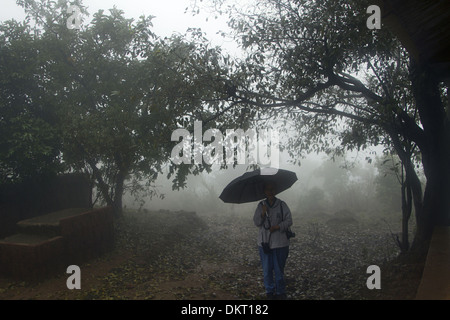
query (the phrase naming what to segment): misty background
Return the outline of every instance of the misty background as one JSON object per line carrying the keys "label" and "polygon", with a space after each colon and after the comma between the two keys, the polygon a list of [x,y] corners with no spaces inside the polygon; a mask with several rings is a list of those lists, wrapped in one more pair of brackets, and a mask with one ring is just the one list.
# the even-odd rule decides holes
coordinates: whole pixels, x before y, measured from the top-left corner
{"label": "misty background", "polygon": [[[332,159],[324,154],[312,154],[302,159],[300,165],[293,164],[289,156],[284,153],[280,153],[280,168],[296,172],[298,180],[291,188],[279,194],[279,198],[286,201],[294,216],[312,216],[331,215],[343,211],[356,215],[361,218],[374,219],[385,219],[401,222],[400,184],[394,168],[395,158],[385,157],[378,151],[373,150],[368,152],[350,153],[344,157]],[[225,203],[218,197],[228,183],[245,172],[252,170],[246,165],[238,165],[234,168],[222,169],[217,166],[209,173],[204,172],[196,176],[189,176],[185,188],[178,191],[172,189],[172,183],[164,174],[160,175],[154,185],[158,195],[152,197],[141,194],[133,195],[129,192],[125,193],[123,200],[125,208],[147,211],[169,210],[174,211],[192,211],[203,214],[219,215],[224,214],[235,214],[253,216],[257,203],[235,204]]]}

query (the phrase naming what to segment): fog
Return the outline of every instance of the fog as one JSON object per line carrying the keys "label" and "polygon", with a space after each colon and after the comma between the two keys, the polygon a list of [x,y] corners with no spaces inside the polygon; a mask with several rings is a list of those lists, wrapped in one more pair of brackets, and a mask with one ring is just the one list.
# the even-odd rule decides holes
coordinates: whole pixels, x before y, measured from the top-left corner
{"label": "fog", "polygon": [[[294,165],[286,154],[280,154],[280,168],[293,171],[297,174],[298,180],[291,188],[281,193],[277,196],[286,202],[294,214],[315,214],[323,213],[332,214],[340,210],[348,210],[362,214],[367,214],[378,209],[380,205],[375,183],[376,177],[393,181],[393,177],[381,175],[376,167],[375,163],[368,163],[365,159],[366,153],[348,154],[345,158],[338,158],[333,161],[329,156],[322,154],[312,154],[301,160],[301,165]],[[154,184],[157,191],[165,197],[135,197],[128,193],[124,195],[123,202],[125,208],[153,211],[163,210],[178,211],[193,211],[198,213],[215,215],[226,214],[253,214],[257,203],[235,204],[225,203],[218,197],[229,182],[246,172],[252,170],[246,165],[238,165],[234,168],[222,169],[214,167],[210,173],[205,172],[196,176],[191,175],[187,178],[186,187],[180,190],[172,190],[172,183],[166,174],[161,174]],[[389,212],[400,210],[400,198],[397,198],[398,206],[395,201]],[[393,190],[400,189],[400,185],[393,184]]]}

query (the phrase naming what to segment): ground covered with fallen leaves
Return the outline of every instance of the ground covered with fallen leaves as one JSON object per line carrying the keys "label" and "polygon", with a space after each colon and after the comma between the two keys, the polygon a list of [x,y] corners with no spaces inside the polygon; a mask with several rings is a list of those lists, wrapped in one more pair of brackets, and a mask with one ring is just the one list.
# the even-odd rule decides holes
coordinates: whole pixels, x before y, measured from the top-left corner
{"label": "ground covered with fallen leaves", "polygon": [[[265,299],[260,263],[256,243],[257,228],[253,224],[251,213],[233,214],[199,214],[190,212],[148,211],[127,210],[121,219],[115,221],[116,234],[115,247],[112,251],[81,265],[81,290],[69,290],[66,285],[68,274],[64,273],[33,283],[0,278],[0,299],[70,299],[107,300],[111,299],[194,300]],[[285,272],[289,300],[317,300],[414,299],[423,269],[423,260],[398,257],[398,249],[392,237],[392,230],[376,219],[367,220],[348,216],[315,215],[311,216],[294,216],[293,230],[297,236],[291,240],[290,251]],[[366,283],[368,278],[367,267],[371,265],[378,265],[381,270],[381,289],[368,290]]]}

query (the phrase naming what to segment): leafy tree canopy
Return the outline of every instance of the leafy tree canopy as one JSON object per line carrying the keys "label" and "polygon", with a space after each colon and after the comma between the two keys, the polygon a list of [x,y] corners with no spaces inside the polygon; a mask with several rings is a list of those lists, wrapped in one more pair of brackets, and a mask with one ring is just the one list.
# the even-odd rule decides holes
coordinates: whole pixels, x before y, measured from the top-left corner
{"label": "leafy tree canopy", "polygon": [[[141,181],[147,181],[147,188],[170,163],[169,159],[174,145],[170,134],[178,127],[192,128],[194,119],[204,120],[204,127],[221,127],[231,119],[229,108],[228,118],[219,119],[218,112],[227,101],[224,97],[224,82],[218,79],[228,71],[220,67],[223,59],[219,48],[212,48],[199,29],[192,29],[188,35],[161,39],[151,31],[152,17],[141,16],[137,21],[127,19],[121,10],[114,8],[107,13],[101,10],[94,14],[91,23],[82,22],[80,30],[67,28],[67,2],[19,0],[29,16],[24,23],[6,22],[1,29],[2,50],[9,54],[1,55],[4,80],[12,92],[2,91],[2,121],[9,124],[9,131],[1,161],[6,170],[14,170],[14,157],[25,167],[21,157],[25,148],[31,148],[30,157],[36,166],[35,158],[47,156],[53,162],[64,165],[64,170],[87,171],[94,177],[101,197],[105,202],[120,211],[122,194],[129,187],[133,192],[142,189]],[[199,172],[208,166],[179,165],[170,167],[169,176],[174,175],[174,188],[183,187],[186,175]],[[32,117],[40,110],[47,112],[49,117]],[[81,1],[75,1],[78,6],[87,17]],[[146,188],[153,195],[158,193],[156,189]],[[35,24],[31,26],[31,18]]]}

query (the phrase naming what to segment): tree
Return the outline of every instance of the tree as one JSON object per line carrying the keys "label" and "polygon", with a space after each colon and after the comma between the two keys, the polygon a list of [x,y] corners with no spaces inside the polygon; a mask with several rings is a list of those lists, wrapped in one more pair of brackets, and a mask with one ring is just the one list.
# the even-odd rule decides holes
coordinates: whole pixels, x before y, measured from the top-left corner
{"label": "tree", "polygon": [[55,125],[55,119],[52,115],[54,106],[48,98],[43,96],[44,89],[37,80],[39,76],[39,49],[28,24],[22,24],[15,21],[8,21],[0,26],[0,162],[0,183],[14,183],[35,178],[35,176],[53,174],[61,170],[60,159],[60,153],[61,141]]}
{"label": "tree", "polygon": [[[448,86],[424,63],[420,64],[405,50],[387,28],[369,30],[366,25],[368,3],[359,1],[337,0],[322,1],[310,0],[262,0],[255,6],[248,6],[244,9],[228,7],[229,24],[233,29],[235,38],[246,52],[246,57],[235,66],[236,101],[284,120],[291,119],[298,134],[290,138],[288,148],[293,156],[297,158],[309,151],[324,151],[330,154],[339,155],[348,150],[360,150],[372,145],[385,145],[388,149],[395,150],[405,167],[405,177],[414,203],[417,225],[414,248],[425,248],[435,225],[450,225],[450,165],[450,126],[448,114]],[[414,160],[421,161],[427,181],[424,193],[418,178]],[[218,7],[223,1],[214,1]]]}
{"label": "tree", "polygon": [[[34,18],[35,28],[27,27],[30,46],[36,46],[39,55],[32,57],[37,76],[30,82],[41,90],[42,100],[35,102],[40,105],[51,101],[54,127],[61,142],[59,151],[66,170],[87,171],[92,175],[102,200],[120,214],[122,207],[122,197],[128,186],[134,191],[141,187],[140,181],[148,181],[146,186],[151,194],[157,194],[157,189],[151,189],[151,184],[162,171],[163,166],[168,166],[173,143],[170,139],[172,131],[187,123],[192,127],[192,119],[205,119],[204,126],[222,125],[214,112],[222,105],[223,83],[211,82],[211,76],[217,77],[223,71],[219,68],[220,50],[211,47],[199,30],[192,29],[192,40],[179,36],[161,39],[151,32],[151,17],[142,16],[138,21],[124,18],[124,13],[116,8],[111,9],[108,15],[101,10],[95,14],[90,24],[86,24],[83,19],[79,30],[67,28],[68,5],[66,1],[52,1],[18,0],[28,14],[28,19]],[[186,176],[191,173],[197,174],[208,167],[203,166],[182,165],[170,168],[170,176],[174,175],[174,188],[182,187]],[[86,14],[81,1],[74,1],[82,13]]]}

